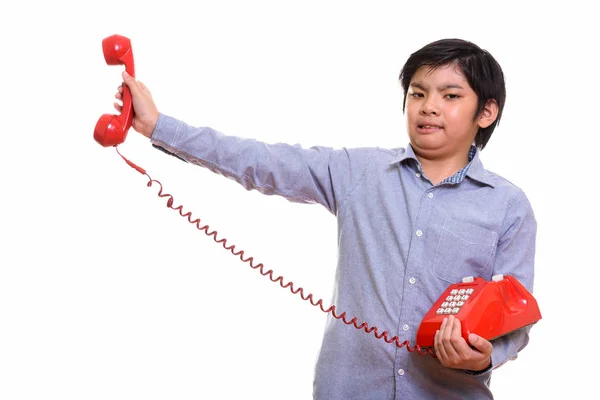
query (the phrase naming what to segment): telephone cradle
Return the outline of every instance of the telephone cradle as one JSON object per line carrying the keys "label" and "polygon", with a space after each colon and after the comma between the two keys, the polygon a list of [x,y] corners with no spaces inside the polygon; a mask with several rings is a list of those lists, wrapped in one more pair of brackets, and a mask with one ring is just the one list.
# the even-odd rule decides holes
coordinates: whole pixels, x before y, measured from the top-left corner
{"label": "telephone cradle", "polygon": [[435,334],[444,319],[452,315],[461,322],[462,335],[467,341],[470,333],[476,334],[487,340],[492,340],[526,326],[534,324],[542,318],[537,302],[531,293],[513,276],[500,274],[492,277],[492,281],[487,281],[480,277],[464,277],[461,283],[450,285],[425,315],[418,330],[416,340],[418,347],[433,347]]}

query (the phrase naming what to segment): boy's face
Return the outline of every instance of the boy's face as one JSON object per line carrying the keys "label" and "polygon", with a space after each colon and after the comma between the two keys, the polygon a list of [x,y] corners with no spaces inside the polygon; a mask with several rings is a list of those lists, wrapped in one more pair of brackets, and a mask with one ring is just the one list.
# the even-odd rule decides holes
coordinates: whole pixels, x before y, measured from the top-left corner
{"label": "boy's face", "polygon": [[426,158],[445,159],[456,156],[466,156],[480,126],[484,127],[489,125],[486,119],[481,117],[487,115],[485,110],[479,118],[473,119],[477,108],[478,98],[459,69],[453,65],[445,65],[433,70],[429,67],[425,66],[418,69],[411,81],[406,101],[407,128],[411,144],[417,154]]}

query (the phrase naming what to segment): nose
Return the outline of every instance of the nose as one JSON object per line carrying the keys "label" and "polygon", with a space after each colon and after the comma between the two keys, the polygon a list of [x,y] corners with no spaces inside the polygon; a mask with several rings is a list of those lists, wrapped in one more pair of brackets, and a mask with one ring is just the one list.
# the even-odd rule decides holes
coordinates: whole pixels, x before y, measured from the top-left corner
{"label": "nose", "polygon": [[426,97],[421,107],[421,114],[426,115],[438,115],[439,113],[438,107],[433,100],[431,96],[427,97]]}

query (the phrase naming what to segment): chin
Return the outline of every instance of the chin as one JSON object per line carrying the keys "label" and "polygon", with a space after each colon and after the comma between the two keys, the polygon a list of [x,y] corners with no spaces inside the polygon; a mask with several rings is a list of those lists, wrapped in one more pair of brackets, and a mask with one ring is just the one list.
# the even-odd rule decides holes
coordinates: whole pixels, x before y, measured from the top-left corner
{"label": "chin", "polygon": [[437,150],[443,148],[444,144],[439,142],[441,141],[431,136],[416,135],[410,137],[410,142],[414,148],[418,148],[424,150]]}

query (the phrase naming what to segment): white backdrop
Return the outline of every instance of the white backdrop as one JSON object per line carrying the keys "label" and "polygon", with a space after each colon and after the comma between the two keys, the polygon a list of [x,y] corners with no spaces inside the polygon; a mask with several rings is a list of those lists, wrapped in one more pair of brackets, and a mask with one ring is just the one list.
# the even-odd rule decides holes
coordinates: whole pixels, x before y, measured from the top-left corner
{"label": "white backdrop", "polygon": [[[331,146],[406,145],[398,73],[409,54],[429,42],[448,36],[468,39],[491,51],[505,69],[508,95],[504,116],[482,157],[486,167],[507,177],[525,190],[534,206],[539,225],[535,294],[544,318],[532,329],[530,346],[493,375],[493,389],[497,399],[546,398],[594,390],[594,367],[599,355],[591,326],[597,326],[594,298],[598,276],[596,199],[599,87],[594,59],[600,29],[586,1],[505,3],[472,1],[387,2],[327,1],[107,1],[97,2],[15,2],[0,7],[2,151],[0,159],[0,233],[0,399],[220,399],[247,398],[300,400],[311,398],[313,370],[326,315],[261,276],[165,206],[145,177],[128,167],[113,149],[100,147],[91,136],[99,115],[113,112],[112,103],[123,68],[106,66],[101,49],[102,38],[117,33],[131,38],[138,78],[149,86],[160,110],[195,125],[207,125],[229,134],[269,141]],[[157,178],[184,208],[255,259],[329,303],[336,256],[335,218],[319,206],[292,204],[283,199],[246,191],[230,180],[176,160],[152,148],[146,139],[132,130],[119,151]]]}

